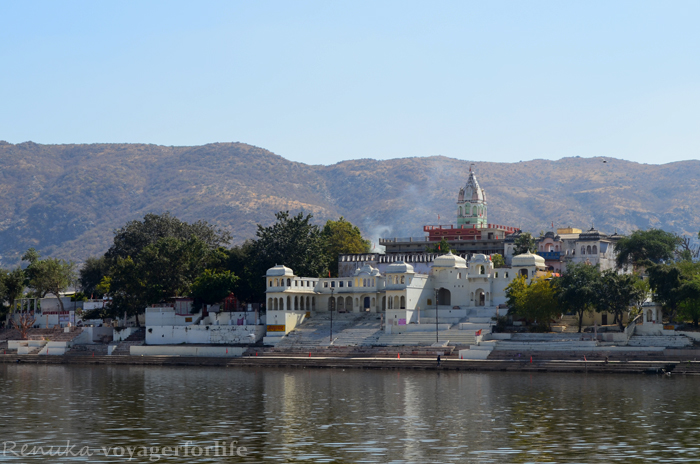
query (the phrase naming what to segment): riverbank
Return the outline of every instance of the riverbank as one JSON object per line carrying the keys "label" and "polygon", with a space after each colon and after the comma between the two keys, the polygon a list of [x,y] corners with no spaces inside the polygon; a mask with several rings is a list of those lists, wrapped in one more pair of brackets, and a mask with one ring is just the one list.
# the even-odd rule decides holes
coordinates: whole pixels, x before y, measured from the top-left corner
{"label": "riverbank", "polygon": [[443,359],[439,367],[435,358],[412,358],[408,359],[390,358],[315,357],[267,356],[250,356],[235,358],[189,357],[171,356],[62,356],[10,355],[0,355],[0,363],[11,363],[47,365],[125,365],[158,366],[262,367],[357,369],[390,369],[413,370],[527,372],[598,373],[651,374],[662,374],[666,371],[676,375],[700,375],[700,361],[681,361],[675,359],[648,361],[601,361],[526,359],[517,361],[509,360],[473,360]]}

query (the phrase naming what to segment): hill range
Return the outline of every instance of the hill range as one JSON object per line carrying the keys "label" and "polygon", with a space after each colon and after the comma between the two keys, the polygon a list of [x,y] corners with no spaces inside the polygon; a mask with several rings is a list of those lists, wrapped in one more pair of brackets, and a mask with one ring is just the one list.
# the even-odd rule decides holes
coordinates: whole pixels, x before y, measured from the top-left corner
{"label": "hill range", "polygon": [[378,237],[423,237],[422,225],[437,223],[438,214],[442,224],[456,223],[456,199],[459,188],[465,183],[472,162],[489,205],[489,222],[517,227],[535,233],[557,227],[597,228],[608,233],[655,227],[695,237],[700,229],[700,219],[695,199],[700,198],[700,161],[694,160],[658,165],[649,165],[608,158],[567,158],[556,161],[537,160],[514,163],[477,162],[441,157],[408,158],[387,160],[357,159],[329,166],[294,163],[264,149],[240,143],[220,143],[190,147],[173,147],[139,144],[102,144],[42,145],[31,142],[12,144],[0,142],[0,266],[15,266],[24,250],[35,246],[42,254],[81,261],[108,249],[115,229],[150,212],[169,211],[181,219],[191,221],[202,219],[232,231],[235,245],[255,236],[256,224],[270,225],[279,210],[312,213],[319,224],[342,216],[357,225],[376,245]]}

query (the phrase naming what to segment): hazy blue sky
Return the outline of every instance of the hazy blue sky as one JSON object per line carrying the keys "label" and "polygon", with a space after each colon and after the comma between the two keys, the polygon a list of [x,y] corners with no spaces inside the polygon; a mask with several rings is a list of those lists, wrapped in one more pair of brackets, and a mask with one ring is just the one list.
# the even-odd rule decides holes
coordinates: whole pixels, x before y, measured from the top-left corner
{"label": "hazy blue sky", "polygon": [[700,135],[700,1],[503,2],[316,1],[130,2],[121,1],[3,1],[0,7],[0,138],[16,144],[28,140],[42,143],[142,142],[169,145],[186,145],[238,141],[263,147],[289,159],[315,164],[328,164],[351,158],[387,158],[439,155],[472,160],[507,161],[574,156],[609,156],[650,163],[699,158]]}

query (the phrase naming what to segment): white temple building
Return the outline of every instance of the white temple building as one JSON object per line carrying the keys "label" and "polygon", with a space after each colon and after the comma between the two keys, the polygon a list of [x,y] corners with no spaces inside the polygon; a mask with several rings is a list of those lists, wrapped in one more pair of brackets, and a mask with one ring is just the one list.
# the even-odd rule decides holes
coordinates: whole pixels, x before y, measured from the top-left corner
{"label": "white temple building", "polygon": [[498,313],[499,306],[506,302],[505,288],[520,274],[530,280],[535,277],[545,275],[545,263],[542,257],[528,253],[514,257],[510,267],[495,269],[488,255],[476,254],[468,262],[462,257],[448,253],[435,259],[429,274],[416,273],[411,264],[400,262],[387,266],[384,274],[367,264],[357,269],[352,277],[326,278],[303,277],[295,275],[292,269],[279,264],[266,272],[267,337],[282,336],[292,330],[306,317],[312,317],[315,312],[335,311],[341,313],[371,312],[385,314],[385,330],[389,333],[400,333],[404,325],[420,324],[422,318],[438,319],[445,322],[455,323],[469,316],[492,317]]}

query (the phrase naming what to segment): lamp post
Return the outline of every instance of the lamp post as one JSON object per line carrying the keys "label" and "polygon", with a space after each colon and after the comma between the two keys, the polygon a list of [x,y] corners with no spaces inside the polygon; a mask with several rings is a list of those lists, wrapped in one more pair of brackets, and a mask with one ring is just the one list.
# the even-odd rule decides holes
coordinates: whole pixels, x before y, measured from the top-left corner
{"label": "lamp post", "polygon": [[438,298],[439,290],[437,287],[435,290],[435,299],[436,313],[435,317],[436,327],[436,343],[439,343],[438,319]]}
{"label": "lamp post", "polygon": [[332,343],[332,336],[333,316],[333,310],[335,305],[334,296],[333,298],[334,293],[334,289],[335,288],[331,287],[331,295],[330,314],[330,332],[329,343]]}

